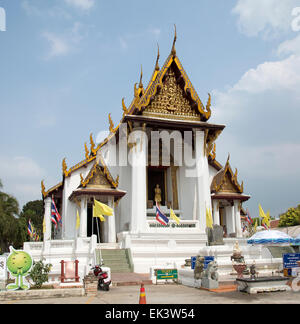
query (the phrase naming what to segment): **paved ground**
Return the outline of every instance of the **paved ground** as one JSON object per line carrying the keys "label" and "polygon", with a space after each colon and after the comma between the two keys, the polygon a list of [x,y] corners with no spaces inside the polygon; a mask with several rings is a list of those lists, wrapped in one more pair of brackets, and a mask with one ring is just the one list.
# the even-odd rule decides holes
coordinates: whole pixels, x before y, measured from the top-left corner
{"label": "paved ground", "polygon": [[[285,292],[251,295],[237,292],[217,293],[213,293],[188,287],[173,285],[168,285],[166,286],[146,286],[146,298],[148,304],[211,304],[255,304],[259,303],[268,304],[272,303],[279,304],[300,304],[300,292],[296,293],[292,292]],[[83,297],[69,298],[53,299],[37,300],[15,301],[0,302],[0,304],[85,304],[136,304],[139,302],[140,286],[128,286],[124,287],[114,287],[108,292],[99,292],[98,297]]]}

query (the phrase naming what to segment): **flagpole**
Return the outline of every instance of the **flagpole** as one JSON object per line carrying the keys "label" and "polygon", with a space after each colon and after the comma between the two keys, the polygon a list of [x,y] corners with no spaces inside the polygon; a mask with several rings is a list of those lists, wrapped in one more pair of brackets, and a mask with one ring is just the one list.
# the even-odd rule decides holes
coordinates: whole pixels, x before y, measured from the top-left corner
{"label": "flagpole", "polygon": [[98,221],[99,223],[99,218],[97,217],[96,221],[97,225],[97,229],[99,238],[99,242],[100,258],[100,264],[102,267],[102,256],[101,243],[101,239],[100,234],[99,225]]}

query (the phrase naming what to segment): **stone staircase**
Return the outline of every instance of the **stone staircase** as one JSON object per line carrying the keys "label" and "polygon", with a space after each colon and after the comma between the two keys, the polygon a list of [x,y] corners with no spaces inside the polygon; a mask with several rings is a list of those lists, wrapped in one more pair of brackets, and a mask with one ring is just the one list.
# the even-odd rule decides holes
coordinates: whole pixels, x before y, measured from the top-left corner
{"label": "stone staircase", "polygon": [[[101,249],[102,258],[103,260],[104,266],[108,267],[111,269],[111,273],[132,273],[133,271],[133,264],[131,260],[131,254],[130,249]],[[96,251],[96,263],[100,264],[100,251],[98,248]]]}

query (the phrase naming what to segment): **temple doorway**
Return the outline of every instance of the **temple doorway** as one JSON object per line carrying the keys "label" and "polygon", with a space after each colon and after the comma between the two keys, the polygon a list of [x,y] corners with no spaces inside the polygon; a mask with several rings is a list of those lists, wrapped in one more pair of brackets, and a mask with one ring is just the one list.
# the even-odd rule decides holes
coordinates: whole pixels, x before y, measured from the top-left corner
{"label": "temple doorway", "polygon": [[[104,228],[103,223],[99,221],[99,219],[93,217],[93,205],[91,204],[88,205],[87,214],[87,236],[90,237],[93,235],[96,235],[97,237],[97,243],[104,243]],[[97,226],[97,222],[98,224],[99,228],[100,240],[99,238]]]}
{"label": "temple doorway", "polygon": [[167,197],[166,188],[166,169],[161,167],[149,167],[148,170],[148,184],[147,188],[148,194],[148,207],[149,207],[153,204],[154,207],[155,205],[155,191],[158,184],[160,191],[161,189],[161,205],[166,206]]}

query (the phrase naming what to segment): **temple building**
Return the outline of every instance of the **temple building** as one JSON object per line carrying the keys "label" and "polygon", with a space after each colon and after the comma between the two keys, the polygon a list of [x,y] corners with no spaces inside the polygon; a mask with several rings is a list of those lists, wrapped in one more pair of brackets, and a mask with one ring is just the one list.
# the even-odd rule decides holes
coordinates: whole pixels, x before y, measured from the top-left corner
{"label": "temple building", "polygon": [[[62,163],[62,182],[47,191],[42,181],[42,191],[45,207],[45,225],[44,242],[26,243],[24,248],[33,254],[35,258],[42,256],[54,263],[64,259],[79,259],[81,267],[81,276],[88,272],[88,268],[97,254],[97,250],[127,250],[132,264],[131,271],[147,273],[152,265],[172,263],[179,265],[207,245],[206,216],[208,211],[212,213],[213,223],[224,228],[224,243],[232,245],[235,240],[243,237],[241,221],[242,204],[250,198],[244,191],[244,184],[239,182],[237,169],[233,172],[228,158],[223,167],[216,159],[216,141],[226,126],[210,123],[211,112],[211,95],[204,105],[181,64],[175,49],[176,34],[171,52],[162,67],[159,66],[159,51],[149,85],[144,87],[141,73],[140,82],[134,85],[134,93],[132,101],[127,107],[123,98],[122,103],[122,119],[116,127],[109,114],[108,118],[110,134],[103,142],[95,144],[92,134],[90,136],[90,145],[85,144],[83,160],[76,165],[69,168],[65,158]],[[106,222],[100,222],[98,218],[93,217],[93,205],[95,199],[111,207],[114,212],[113,216],[105,217]],[[171,219],[167,226],[161,225],[156,219],[156,203],[158,203],[162,212],[169,217],[172,208],[180,221],[180,225]],[[62,218],[62,227],[55,231],[51,222],[51,203],[53,199]],[[80,219],[79,229],[78,224],[77,213]]]}

